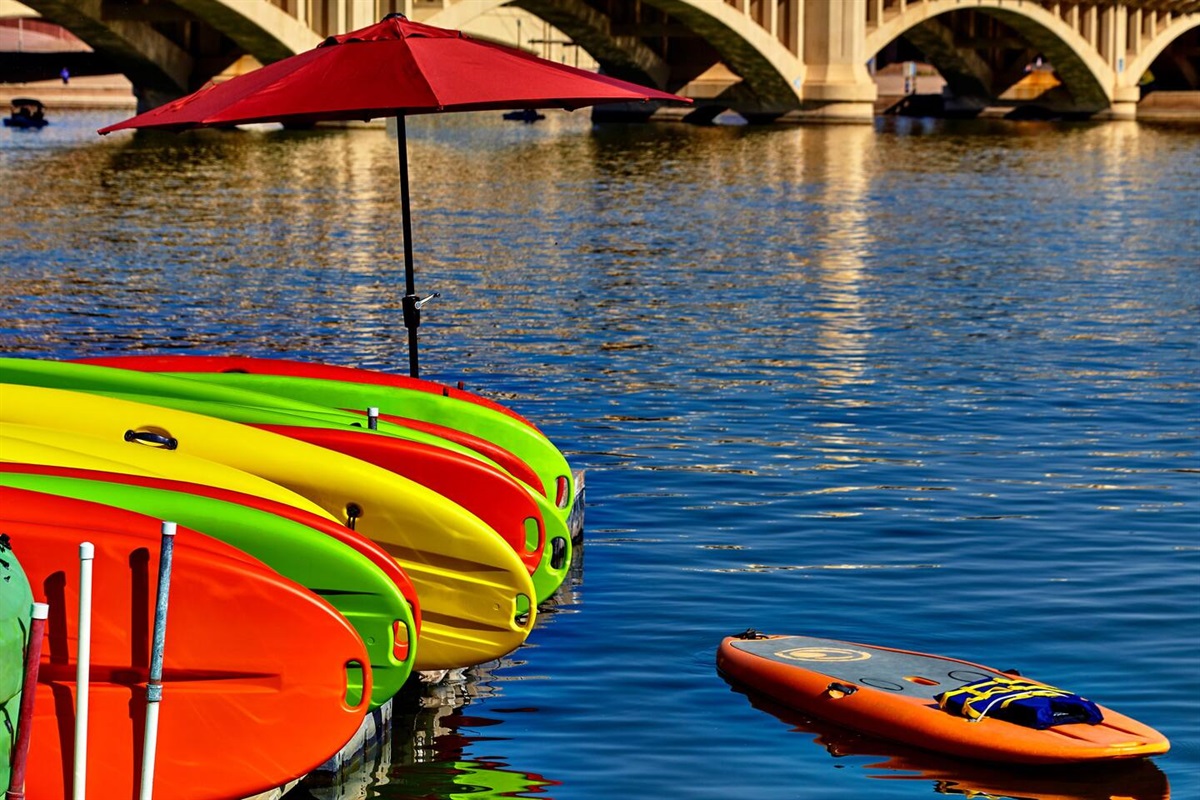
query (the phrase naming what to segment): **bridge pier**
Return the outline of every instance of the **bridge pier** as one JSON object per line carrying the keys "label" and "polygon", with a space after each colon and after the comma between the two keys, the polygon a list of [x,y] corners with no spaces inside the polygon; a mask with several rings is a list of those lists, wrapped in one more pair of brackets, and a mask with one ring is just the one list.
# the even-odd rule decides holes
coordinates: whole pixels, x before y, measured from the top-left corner
{"label": "bridge pier", "polygon": [[873,124],[875,114],[873,102],[856,102],[807,103],[800,109],[789,112],[777,118],[778,122],[786,123],[807,124],[830,123],[835,124],[860,123]]}
{"label": "bridge pier", "polygon": [[872,122],[878,89],[865,67],[869,56],[864,50],[867,0],[807,0],[803,8],[803,44],[804,78],[800,88],[800,109],[785,114],[782,120],[798,122]]}
{"label": "bridge pier", "polygon": [[1109,108],[1094,115],[1092,119],[1121,120],[1132,120],[1137,118],[1138,104],[1141,98],[1140,88],[1136,86],[1120,87],[1115,90]]}

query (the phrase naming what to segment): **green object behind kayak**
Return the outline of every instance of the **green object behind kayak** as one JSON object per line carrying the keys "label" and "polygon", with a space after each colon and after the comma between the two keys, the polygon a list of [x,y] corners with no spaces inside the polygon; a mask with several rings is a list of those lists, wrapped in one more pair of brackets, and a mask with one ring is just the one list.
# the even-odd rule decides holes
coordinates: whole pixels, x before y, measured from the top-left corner
{"label": "green object behind kayak", "polygon": [[7,788],[9,784],[12,752],[17,732],[17,726],[24,676],[25,655],[33,601],[31,587],[6,536],[0,536],[0,715],[4,716],[0,723],[0,787]]}

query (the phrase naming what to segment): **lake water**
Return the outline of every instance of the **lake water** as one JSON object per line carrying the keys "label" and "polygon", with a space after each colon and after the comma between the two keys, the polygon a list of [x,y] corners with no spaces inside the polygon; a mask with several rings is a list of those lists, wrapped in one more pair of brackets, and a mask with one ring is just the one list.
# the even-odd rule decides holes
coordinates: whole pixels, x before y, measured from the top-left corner
{"label": "lake water", "polygon": [[[882,120],[874,126],[782,127],[591,126],[585,111],[528,125],[501,122],[498,114],[412,118],[409,129],[419,291],[444,295],[424,308],[422,374],[491,395],[536,420],[588,477],[585,544],[575,577],[520,651],[426,692],[422,708],[398,707],[392,739],[338,789],[311,785],[295,796],[409,798],[535,796],[566,800],[626,798],[920,798],[935,794],[1037,798],[1200,798],[1200,130],[1195,126]],[[45,131],[1,135],[0,346],[8,355],[61,357],[144,351],[277,355],[406,371],[395,139],[380,129],[96,137],[120,112],[59,114]],[[1174,743],[1170,755],[1113,770],[1012,770],[937,758],[821,726],[742,694],[715,673],[714,651],[722,636],[746,629],[806,633],[950,655],[1026,674],[1081,693],[1161,729]]]}

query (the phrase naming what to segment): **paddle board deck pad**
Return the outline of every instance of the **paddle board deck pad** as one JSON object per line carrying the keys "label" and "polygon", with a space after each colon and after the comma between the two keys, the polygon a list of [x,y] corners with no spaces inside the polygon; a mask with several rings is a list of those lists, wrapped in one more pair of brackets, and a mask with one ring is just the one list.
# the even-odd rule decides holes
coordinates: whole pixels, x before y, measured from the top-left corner
{"label": "paddle board deck pad", "polygon": [[[174,544],[164,655],[163,688],[154,777],[154,796],[180,798],[246,797],[281,785],[316,768],[353,736],[365,716],[369,698],[351,696],[349,675],[357,671],[361,685],[371,684],[365,648],[354,629],[326,602],[237,549],[180,526]],[[16,541],[36,599],[50,605],[35,703],[26,796],[31,800],[57,800],[72,796],[77,671],[80,543],[94,543],[87,769],[87,797],[136,798],[144,743],[146,699],[161,542],[161,521],[141,514],[78,500],[0,487],[0,526]]]}
{"label": "paddle board deck pad", "polygon": [[[8,463],[0,461],[0,473],[7,472],[34,475],[49,475],[103,481],[155,488],[208,497],[253,508],[300,523],[345,544],[367,558],[387,576],[402,594],[410,609],[416,635],[420,632],[420,606],[415,587],[397,562],[377,544],[324,514],[315,514],[294,506],[246,493],[198,483],[109,471],[24,463]],[[7,444],[0,436],[0,451]]]}
{"label": "paddle board deck pad", "polygon": [[510,416],[531,427],[535,427],[531,421],[508,407],[483,396],[467,391],[460,386],[455,388],[429,380],[365,369],[282,359],[274,359],[240,356],[176,355],[128,355],[75,359],[75,363],[81,363],[152,372],[185,372],[238,373],[304,377],[352,383],[365,383],[421,391],[483,406]]}
{"label": "paddle board deck pad", "polygon": [[[960,757],[1008,763],[1051,764],[1136,758],[1166,753],[1170,745],[1160,733],[1137,721],[1062,690],[984,666],[940,656],[810,636],[764,635],[749,631],[739,637],[725,637],[717,650],[717,668],[724,675],[789,707],[853,730]],[[1027,716],[1040,714],[1049,705],[1058,719],[1045,728],[1032,727]],[[959,711],[964,699],[970,701],[965,715]]]}
{"label": "paddle board deck pad", "polygon": [[499,658],[518,648],[528,636],[537,618],[530,574],[510,546],[478,518],[447,498],[389,471],[349,456],[238,423],[162,407],[72,391],[8,384],[1,387],[0,419],[27,425],[51,419],[59,429],[140,448],[210,459],[257,475],[307,497],[342,522],[379,544],[400,563],[419,592],[423,616],[417,651],[416,670],[464,668]]}
{"label": "paddle board deck pad", "polygon": [[298,522],[243,505],[187,492],[85,478],[10,472],[0,467],[0,484],[127,509],[162,520],[170,520],[238,548],[327,601],[352,624],[367,647],[373,685],[370,708],[377,708],[397,693],[411,674],[415,657],[416,636],[411,611],[398,587],[366,558],[348,546]]}

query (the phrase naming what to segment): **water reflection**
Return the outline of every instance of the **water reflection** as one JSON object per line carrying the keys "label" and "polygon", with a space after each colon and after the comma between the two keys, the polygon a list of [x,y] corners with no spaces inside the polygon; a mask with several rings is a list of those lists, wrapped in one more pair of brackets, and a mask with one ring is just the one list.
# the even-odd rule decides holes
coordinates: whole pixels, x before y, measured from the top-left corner
{"label": "water reflection", "polygon": [[[912,797],[962,786],[1023,796],[1099,797],[1109,781],[1009,784],[956,765],[920,763],[923,773],[899,770],[895,750],[877,748],[833,762],[795,736],[763,736],[764,719],[711,673],[713,637],[751,625],[791,630],[825,623],[835,637],[870,640],[882,630],[933,650],[1016,654],[1067,683],[1081,682],[1164,729],[1178,745],[1168,762],[1177,794],[1196,789],[1195,697],[1162,690],[1194,679],[1196,438],[1196,133],[1148,126],[882,121],[872,128],[590,126],[586,115],[559,114],[531,127],[460,114],[409,120],[418,289],[442,291],[422,326],[422,365],[429,376],[481,390],[536,420],[589,475],[588,568],[512,659],[464,677],[397,725],[385,751],[342,778],[345,795],[449,796],[470,786],[576,798],[749,796],[745,775],[767,786],[758,796]],[[11,355],[65,357],[147,349],[275,355],[404,370],[396,143],[384,130],[204,132],[182,136],[95,137],[98,119],[69,134],[67,122],[37,140],[0,137],[0,238],[11,246],[0,262],[0,346]],[[947,617],[992,620],[1003,609],[1003,625],[950,625]],[[698,786],[695,764],[723,766]]]}
{"label": "water reflection", "polygon": [[817,227],[818,234],[813,244],[822,295],[810,313],[821,322],[816,342],[817,350],[812,366],[819,371],[818,381],[828,389],[856,381],[864,373],[870,337],[861,295],[864,280],[864,261],[873,249],[874,238],[869,224],[871,211],[868,201],[870,178],[866,166],[873,153],[875,130],[850,125],[838,135],[821,139],[828,145],[817,162],[826,165],[825,191],[819,204],[826,217]]}

